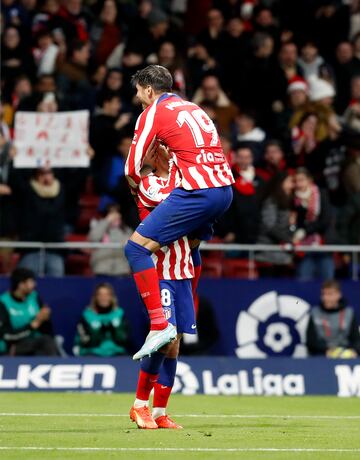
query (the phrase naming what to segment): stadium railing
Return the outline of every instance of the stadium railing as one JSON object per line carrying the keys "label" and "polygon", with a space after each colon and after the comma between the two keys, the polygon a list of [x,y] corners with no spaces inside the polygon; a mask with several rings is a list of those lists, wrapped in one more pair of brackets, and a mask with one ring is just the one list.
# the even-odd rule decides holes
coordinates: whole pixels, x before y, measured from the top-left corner
{"label": "stadium railing", "polygon": [[[351,278],[356,282],[359,278],[359,261],[360,245],[332,245],[310,246],[295,246],[289,245],[239,244],[209,243],[201,243],[201,251],[218,251],[238,253],[247,253],[249,262],[248,267],[248,274],[250,279],[254,277],[256,258],[256,253],[263,252],[276,252],[283,251],[291,253],[334,253],[347,254],[351,255]],[[120,249],[123,247],[117,243],[87,242],[74,242],[54,243],[11,241],[0,241],[0,249],[30,249],[39,250],[40,256],[40,274],[44,274],[45,264],[45,255],[47,250],[79,250],[104,249]]]}

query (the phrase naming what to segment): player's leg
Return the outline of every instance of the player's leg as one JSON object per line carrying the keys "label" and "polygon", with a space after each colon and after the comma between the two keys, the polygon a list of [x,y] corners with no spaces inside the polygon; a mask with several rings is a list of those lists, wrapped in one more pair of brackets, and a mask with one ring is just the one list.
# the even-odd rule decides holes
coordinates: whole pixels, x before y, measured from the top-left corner
{"label": "player's leg", "polygon": [[139,359],[150,354],[175,338],[175,331],[162,316],[160,294],[158,288],[158,277],[152,259],[152,252],[157,250],[161,246],[165,245],[187,235],[223,214],[230,205],[232,197],[232,190],[230,186],[203,190],[188,191],[181,189],[175,189],[164,202],[159,205],[140,225],[134,233],[125,248],[125,253],[134,274],[135,281],[149,313],[151,324],[151,331],[142,348],[134,355],[133,359]]}
{"label": "player's leg", "polygon": [[[150,394],[159,377],[165,358],[172,347],[172,343],[167,345],[160,350],[154,353],[149,357],[145,357],[141,362],[141,368],[139,374],[136,396],[133,406],[130,411],[130,418],[138,424],[138,428],[153,429],[158,427],[156,423],[151,415],[149,407],[149,400]],[[174,304],[175,292],[175,287],[171,281],[162,280],[160,283],[162,294],[161,299],[164,310],[164,316],[170,320],[175,330],[176,322],[171,320],[172,316],[175,320],[175,315],[172,315],[172,309]]]}
{"label": "player's leg", "polygon": [[127,257],[133,273],[134,279],[141,297],[147,309],[150,320],[150,331],[142,348],[133,357],[133,359],[141,359],[145,356],[150,355],[158,350],[163,346],[176,338],[176,331],[174,327],[168,323],[164,315],[161,303],[158,275],[152,259],[152,251],[156,251],[160,247],[158,243],[135,232],[133,236],[138,242],[129,240],[125,248],[125,253]]}
{"label": "player's leg", "polygon": [[152,415],[159,428],[174,429],[180,429],[183,428],[167,416],[166,410],[174,383],[176,373],[177,361],[179,352],[180,340],[181,336],[179,333],[177,340],[166,346],[168,347],[168,351],[161,367],[159,377],[154,387],[154,394]]}
{"label": "player's leg", "polygon": [[173,387],[176,373],[177,361],[179,350],[181,333],[196,334],[196,324],[191,280],[185,280],[167,281],[167,283],[172,283],[175,288],[175,294],[169,319],[175,324],[178,331],[178,340],[172,344],[168,344],[168,352],[161,368],[159,377],[154,389],[153,413],[153,417],[160,428],[176,429],[183,428],[167,416],[166,411],[172,388]]}

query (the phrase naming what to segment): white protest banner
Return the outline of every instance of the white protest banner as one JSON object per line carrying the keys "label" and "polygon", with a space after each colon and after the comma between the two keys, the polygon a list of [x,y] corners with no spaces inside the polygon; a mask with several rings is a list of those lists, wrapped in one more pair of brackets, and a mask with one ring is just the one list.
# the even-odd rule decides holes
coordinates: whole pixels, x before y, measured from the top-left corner
{"label": "white protest banner", "polygon": [[87,153],[89,125],[89,112],[85,110],[78,111],[50,113],[28,112],[17,112],[15,118],[15,146],[17,151],[14,161],[14,167],[19,168],[56,167],[89,167],[89,157]]}

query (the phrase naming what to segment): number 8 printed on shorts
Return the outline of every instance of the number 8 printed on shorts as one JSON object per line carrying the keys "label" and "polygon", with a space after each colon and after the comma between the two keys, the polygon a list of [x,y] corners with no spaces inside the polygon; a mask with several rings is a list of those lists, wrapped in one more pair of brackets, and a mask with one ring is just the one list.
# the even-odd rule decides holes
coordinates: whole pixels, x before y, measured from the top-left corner
{"label": "number 8 printed on shorts", "polygon": [[161,290],[161,298],[162,306],[167,307],[171,306],[171,293],[169,289],[165,289],[165,288]]}

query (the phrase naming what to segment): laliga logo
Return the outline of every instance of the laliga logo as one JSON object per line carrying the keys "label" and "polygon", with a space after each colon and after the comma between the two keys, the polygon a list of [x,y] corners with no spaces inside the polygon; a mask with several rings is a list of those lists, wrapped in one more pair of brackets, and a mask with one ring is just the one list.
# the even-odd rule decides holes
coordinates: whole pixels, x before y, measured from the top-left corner
{"label": "laliga logo", "polygon": [[236,353],[239,358],[263,358],[267,356],[285,355],[297,357],[303,357],[307,354],[305,344],[306,327],[308,323],[310,306],[307,302],[300,298],[289,295],[278,295],[276,291],[271,291],[261,296],[252,303],[247,311],[242,311],[239,315],[236,326],[236,336],[239,347],[236,349]]}
{"label": "laliga logo", "polygon": [[187,364],[179,361],[177,364],[177,368],[175,380],[172,392],[176,393],[180,392],[185,395],[192,395],[196,394],[199,388],[199,383],[196,375],[192,372],[191,367]]}

